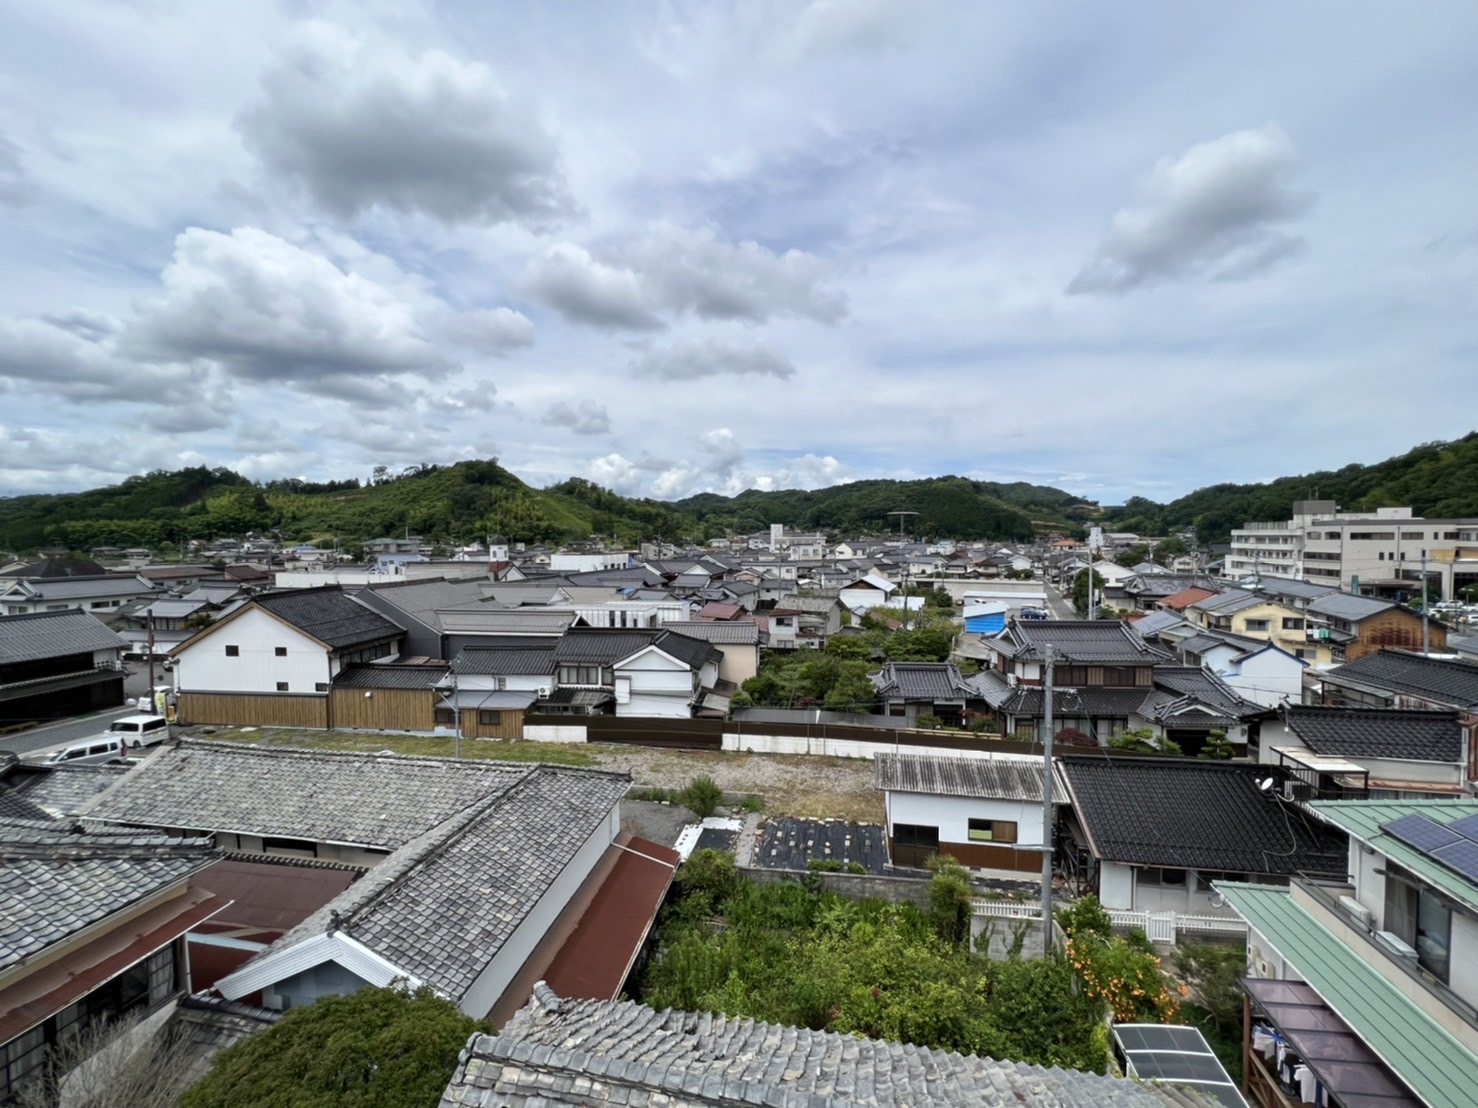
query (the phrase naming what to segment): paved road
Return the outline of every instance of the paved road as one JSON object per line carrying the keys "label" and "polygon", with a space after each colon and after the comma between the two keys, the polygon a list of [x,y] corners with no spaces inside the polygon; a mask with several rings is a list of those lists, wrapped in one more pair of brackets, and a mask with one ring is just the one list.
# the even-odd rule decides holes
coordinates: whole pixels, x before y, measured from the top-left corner
{"label": "paved road", "polygon": [[1047,597],[1047,604],[1054,618],[1064,620],[1073,620],[1081,618],[1075,611],[1070,601],[1064,599],[1061,593],[1052,585],[1044,581],[1042,585]]}
{"label": "paved road", "polygon": [[[106,710],[60,721],[13,734],[0,736],[0,750],[7,750],[26,757],[28,761],[61,747],[107,730],[113,719],[140,711],[126,704],[119,708]],[[146,694],[148,685],[147,667],[136,667],[125,680],[125,696],[133,699]]]}

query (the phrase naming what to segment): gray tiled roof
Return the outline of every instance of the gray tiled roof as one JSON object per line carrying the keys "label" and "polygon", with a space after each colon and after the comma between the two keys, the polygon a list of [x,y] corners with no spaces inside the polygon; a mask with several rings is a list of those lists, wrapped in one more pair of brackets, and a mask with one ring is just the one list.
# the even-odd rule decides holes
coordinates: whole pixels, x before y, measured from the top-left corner
{"label": "gray tiled roof", "polygon": [[460,999],[627,791],[632,781],[628,775],[533,764],[497,796],[473,806],[392,855],[270,948],[272,954],[328,929],[334,912],[339,914],[337,929],[416,978]]}
{"label": "gray tiled roof", "polygon": [[361,663],[348,666],[335,677],[333,683],[335,688],[390,689],[427,689],[435,687],[444,681],[448,672],[448,667],[443,665],[394,665]]}
{"label": "gray tiled roof", "polygon": [[0,617],[0,664],[51,658],[94,651],[123,650],[128,643],[89,613],[77,610]]}
{"label": "gray tiled roof", "polygon": [[1012,620],[1001,634],[987,641],[994,647],[1018,659],[1037,661],[1042,659],[1047,645],[1053,645],[1059,660],[1080,664],[1148,664],[1164,660],[1168,656],[1151,647],[1129,626],[1119,621],[1090,620]]}
{"label": "gray tiled roof", "polygon": [[403,633],[403,629],[379,613],[359,603],[336,587],[329,586],[320,588],[298,589],[275,593],[262,594],[254,598],[254,603],[331,647],[338,648],[392,637]]}
{"label": "gray tiled roof", "polygon": [[1337,685],[1347,682],[1398,693],[1407,692],[1438,702],[1464,708],[1478,705],[1478,664],[1456,660],[1425,658],[1419,655],[1383,649],[1328,671],[1324,676],[1326,681]]}
{"label": "gray tiled roof", "polygon": [[757,645],[760,641],[760,628],[757,623],[744,621],[691,622],[672,621],[661,625],[666,629],[690,638],[701,639],[708,642],[725,645]]}
{"label": "gray tiled roof", "polygon": [[1192,1091],[1101,1075],[953,1053],[891,1042],[713,1015],[656,1010],[630,1002],[558,999],[541,981],[532,1000],[495,1035],[473,1035],[443,1095],[440,1108],[551,1108],[569,1105],[662,1105],[669,1108],[727,1105],[733,1108],[830,1108],[843,1105],[930,1108],[1156,1108],[1211,1104]]}
{"label": "gray tiled roof", "polygon": [[[906,753],[878,752],[875,763],[875,781],[878,789],[943,796],[1013,800],[1040,803],[1043,795],[1041,759],[1022,756],[947,756]],[[1064,791],[1055,785],[1057,800],[1063,800]]]}
{"label": "gray tiled roof", "polygon": [[45,809],[55,816],[71,816],[135,767],[131,764],[110,763],[101,765],[64,765],[27,767],[34,771],[13,783],[13,788],[32,803]]}
{"label": "gray tiled roof", "polygon": [[35,598],[47,600],[71,600],[80,598],[118,596],[147,596],[155,592],[157,587],[152,583],[135,575],[110,575],[101,576],[85,576],[43,579],[28,581],[29,589]]}
{"label": "gray tiled roof", "polygon": [[542,634],[550,636],[561,635],[578,617],[573,611],[556,611],[533,608],[500,609],[483,606],[478,608],[439,610],[434,614],[443,632],[449,634],[502,634],[523,635]]}
{"label": "gray tiled roof", "polygon": [[0,972],[193,872],[213,859],[208,839],[183,840],[161,836],[121,836],[77,834],[63,823],[58,830],[21,830],[11,823],[0,829]]}
{"label": "gray tiled roof", "polygon": [[880,696],[910,700],[947,700],[968,697],[973,691],[964,681],[957,667],[951,662],[930,663],[890,662],[884,665],[881,671],[870,676]]}
{"label": "gray tiled roof", "polygon": [[1204,667],[1164,665],[1154,668],[1153,677],[1156,689],[1180,697],[1187,697],[1198,703],[1215,709],[1230,717],[1237,718],[1262,714],[1266,709],[1239,696],[1221,679]]}
{"label": "gray tiled roof", "polygon": [[1146,637],[1187,623],[1178,613],[1164,610],[1158,610],[1148,614],[1140,619],[1133,621],[1132,626],[1136,633],[1142,637]]}
{"label": "gray tiled roof", "polygon": [[546,645],[535,647],[468,647],[454,660],[452,668],[457,674],[515,676],[542,676],[552,674],[555,668],[554,643],[551,639]]}
{"label": "gray tiled roof", "polygon": [[80,811],[90,819],[155,827],[176,827],[396,848],[490,793],[499,792],[523,775],[527,767],[518,764],[374,754],[250,747],[245,744],[186,742],[159,751]]}
{"label": "gray tiled roof", "polygon": [[1339,592],[1334,592],[1309,602],[1306,610],[1311,614],[1326,618],[1356,622],[1398,607],[1393,602]]}
{"label": "gray tiled roof", "polygon": [[1453,762],[1463,761],[1463,736],[1457,711],[1437,711],[1309,706],[1287,708],[1284,721],[1306,748],[1318,754],[1383,759]]}

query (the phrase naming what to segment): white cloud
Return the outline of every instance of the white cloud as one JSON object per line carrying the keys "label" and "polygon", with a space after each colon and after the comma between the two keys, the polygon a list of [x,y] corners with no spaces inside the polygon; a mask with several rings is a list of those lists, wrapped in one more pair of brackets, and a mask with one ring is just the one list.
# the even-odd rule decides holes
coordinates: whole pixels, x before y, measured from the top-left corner
{"label": "white cloud", "polygon": [[612,329],[653,330],[664,327],[664,317],[687,312],[703,319],[757,323],[786,316],[833,324],[847,313],[845,296],[820,286],[828,267],[822,259],[797,249],[778,253],[751,241],[732,244],[720,241],[712,230],[687,230],[667,225],[650,231],[616,253],[612,261],[597,260],[587,249],[567,241],[551,246],[529,262],[521,285],[527,294],[550,305],[571,321]]}
{"label": "white cloud", "polygon": [[551,306],[568,320],[602,328],[654,330],[665,326],[649,305],[650,297],[638,275],[632,270],[599,262],[586,250],[574,243],[562,242],[550,246],[529,262],[525,270],[521,287],[529,295]]}
{"label": "white cloud", "polygon": [[580,435],[592,435],[610,433],[611,421],[605,406],[588,399],[579,402],[578,406],[573,406],[566,402],[557,402],[550,407],[541,422],[547,425],[565,427]]}
{"label": "white cloud", "polygon": [[707,377],[753,375],[790,379],[796,372],[794,365],[783,355],[762,343],[742,342],[719,338],[681,340],[667,347],[652,348],[629,365],[633,374],[671,381],[694,380]]}
{"label": "white cloud", "polygon": [[501,355],[516,349],[531,346],[534,341],[534,325],[528,317],[513,309],[499,307],[457,314],[446,323],[445,330],[449,338],[461,345],[484,352]]}
{"label": "white cloud", "polygon": [[24,383],[27,389],[78,401],[103,402],[114,401],[159,402],[167,391],[193,390],[195,374],[185,367],[135,363],[119,357],[110,344],[95,343],[43,320],[0,317],[0,378]]}
{"label": "white cloud", "polygon": [[1240,131],[1192,147],[1177,157],[1160,160],[1143,186],[1145,202],[1139,207],[1121,209],[1113,218],[1109,231],[1094,257],[1068,286],[1069,293],[1120,293],[1153,281],[1189,277],[1232,279],[1253,276],[1304,247],[1303,241],[1276,228],[1306,213],[1315,198],[1290,186],[1298,155],[1289,137],[1274,123],[1259,129]]}
{"label": "white cloud", "polygon": [[121,340],[122,349],[144,357],[180,361],[207,360],[219,363],[239,379],[291,384],[311,391],[333,378],[332,389],[350,391],[354,379],[401,372],[437,378],[451,367],[422,334],[412,309],[384,287],[258,228],[244,227],[227,234],[192,227],[176,237],[174,257],[162,274],[163,294],[143,304]]}
{"label": "white cloud", "polygon": [[617,452],[591,460],[587,469],[588,479],[621,495],[640,495],[643,482],[643,471],[634,463]]}
{"label": "white cloud", "polygon": [[573,209],[560,168],[557,146],[529,109],[510,98],[485,64],[463,62],[435,49],[413,56],[383,42],[349,39],[338,30],[317,24],[309,37],[262,77],[263,101],[238,121],[247,143],[271,172],[301,181],[319,204],[344,218],[378,206],[400,212],[420,212],[446,222],[519,221],[540,225],[557,220]]}
{"label": "white cloud", "polygon": [[763,490],[806,489],[822,488],[840,483],[850,478],[850,469],[832,455],[819,456],[812,453],[801,456],[785,459],[782,465],[770,473],[760,473],[754,479],[753,487]]}

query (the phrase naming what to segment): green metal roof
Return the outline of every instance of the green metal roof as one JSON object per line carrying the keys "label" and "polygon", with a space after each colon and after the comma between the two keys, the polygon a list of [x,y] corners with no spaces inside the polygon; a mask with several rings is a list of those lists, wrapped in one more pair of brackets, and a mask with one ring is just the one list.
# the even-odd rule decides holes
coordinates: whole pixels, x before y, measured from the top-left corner
{"label": "green metal roof", "polygon": [[1377,852],[1395,861],[1455,900],[1478,912],[1478,885],[1420,851],[1381,830],[1382,825],[1408,815],[1419,814],[1441,825],[1478,812],[1478,800],[1436,800],[1380,801],[1362,800],[1358,801],[1316,801],[1306,805],[1316,816],[1348,833],[1352,838],[1368,845]]}
{"label": "green metal roof", "polygon": [[1285,887],[1216,881],[1216,888],[1253,929],[1264,935],[1290,965],[1405,1084],[1433,1108],[1471,1108],[1478,1085],[1478,1057],[1297,903]]}

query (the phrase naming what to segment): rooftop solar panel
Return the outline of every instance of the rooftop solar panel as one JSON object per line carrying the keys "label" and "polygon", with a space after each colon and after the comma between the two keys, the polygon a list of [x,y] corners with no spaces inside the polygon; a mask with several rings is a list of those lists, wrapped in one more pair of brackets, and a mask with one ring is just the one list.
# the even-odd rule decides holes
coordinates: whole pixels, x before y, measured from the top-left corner
{"label": "rooftop solar panel", "polygon": [[1478,843],[1462,837],[1454,842],[1430,852],[1433,858],[1471,880],[1478,881]]}
{"label": "rooftop solar panel", "polygon": [[1446,824],[1447,829],[1455,832],[1471,840],[1478,841],[1478,814],[1474,814]]}
{"label": "rooftop solar panel", "polygon": [[1463,836],[1421,815],[1413,814],[1405,816],[1382,825],[1382,830],[1414,848],[1429,853],[1441,847],[1463,840]]}

